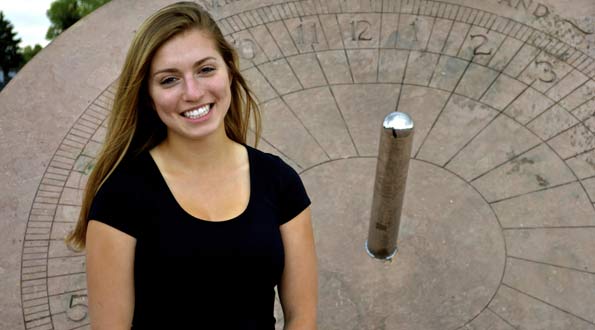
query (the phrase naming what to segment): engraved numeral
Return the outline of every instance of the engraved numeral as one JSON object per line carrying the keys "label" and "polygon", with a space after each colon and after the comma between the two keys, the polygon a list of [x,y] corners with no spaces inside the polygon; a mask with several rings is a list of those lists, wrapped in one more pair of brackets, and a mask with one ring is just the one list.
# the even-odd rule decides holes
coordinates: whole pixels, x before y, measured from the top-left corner
{"label": "engraved numeral", "polygon": [[418,18],[416,17],[414,21],[409,24],[412,28],[414,33],[414,40],[412,41],[418,42],[418,29],[417,24]]}
{"label": "engraved numeral", "polygon": [[351,24],[351,29],[352,41],[368,41],[372,40],[372,37],[366,35],[366,34],[371,26],[370,22],[366,20],[362,20],[354,21],[352,19]]}
{"label": "engraved numeral", "polygon": [[536,60],[535,63],[539,70],[540,66],[542,70],[542,72],[540,69],[540,76],[537,78],[541,81],[546,83],[550,83],[556,80],[557,76],[555,72],[553,70],[553,66],[550,62],[544,61],[540,61]]}
{"label": "engraved numeral", "polygon": [[68,319],[75,322],[79,322],[83,320],[87,317],[88,312],[87,295],[85,294],[80,295],[78,294],[73,294],[70,298],[69,304],[66,313]]}
{"label": "engraved numeral", "polygon": [[317,25],[314,21],[306,26],[301,21],[300,23],[297,27],[297,42],[302,45],[306,43],[306,33],[310,31],[312,36],[310,44],[317,44],[318,42]]}
{"label": "engraved numeral", "polygon": [[249,39],[242,39],[240,40],[234,40],[233,43],[242,58],[249,60],[252,60],[256,55],[256,49],[254,41],[253,41]]}
{"label": "engraved numeral", "polygon": [[473,39],[479,38],[480,40],[479,44],[473,49],[473,55],[491,55],[492,51],[492,49],[491,48],[486,50],[485,47],[481,49],[488,41],[488,40],[487,36],[480,34],[473,34],[472,33],[471,38],[473,42]]}
{"label": "engraved numeral", "polygon": [[202,0],[201,2],[206,9],[210,11],[217,11],[222,5],[218,2],[221,0]]}
{"label": "engraved numeral", "polygon": [[241,0],[202,0],[202,2],[206,3],[205,7],[208,9],[215,9],[220,8],[226,5],[236,2],[243,1]]}

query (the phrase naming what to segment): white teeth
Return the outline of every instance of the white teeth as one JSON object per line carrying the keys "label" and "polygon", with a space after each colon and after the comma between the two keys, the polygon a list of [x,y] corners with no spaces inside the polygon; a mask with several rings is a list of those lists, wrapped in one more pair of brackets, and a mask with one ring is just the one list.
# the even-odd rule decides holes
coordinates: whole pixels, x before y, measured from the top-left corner
{"label": "white teeth", "polygon": [[192,119],[196,119],[201,117],[205,115],[209,112],[210,108],[210,105],[205,105],[201,107],[200,108],[182,113],[182,115],[188,118]]}

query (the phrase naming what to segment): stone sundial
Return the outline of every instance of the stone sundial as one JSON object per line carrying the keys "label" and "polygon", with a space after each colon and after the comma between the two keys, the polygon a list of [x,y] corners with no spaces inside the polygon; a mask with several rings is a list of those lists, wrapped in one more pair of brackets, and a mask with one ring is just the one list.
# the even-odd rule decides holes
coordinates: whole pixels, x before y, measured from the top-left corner
{"label": "stone sundial", "polygon": [[[261,102],[265,122],[261,149],[281,156],[300,173],[311,198],[320,272],[319,329],[478,329],[595,329],[595,50],[595,5],[592,1],[532,0],[453,1],[361,0],[253,1],[201,1],[214,14],[227,38],[236,45],[241,56],[241,69]],[[82,190],[102,142],[118,72],[134,30],[151,12],[173,1],[114,0],[64,33],[27,66],[0,95],[2,151],[2,220],[0,224],[0,329],[89,329],[83,254],[68,250],[61,240],[77,219]],[[411,114],[416,126],[398,253],[392,264],[370,259],[363,248],[368,225],[380,128],[383,116],[396,109]]]}

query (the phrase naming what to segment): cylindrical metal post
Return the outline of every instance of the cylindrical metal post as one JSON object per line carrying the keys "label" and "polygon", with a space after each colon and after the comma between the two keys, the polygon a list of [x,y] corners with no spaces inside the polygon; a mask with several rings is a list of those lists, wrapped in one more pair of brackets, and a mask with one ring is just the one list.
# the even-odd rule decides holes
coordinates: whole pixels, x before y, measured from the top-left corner
{"label": "cylindrical metal post", "polygon": [[400,220],[404,196],[414,130],[414,124],[410,116],[401,112],[392,112],[385,117],[381,133],[371,214],[368,238],[366,242],[366,250],[371,257],[388,260],[393,258],[397,251],[397,240],[400,224]]}

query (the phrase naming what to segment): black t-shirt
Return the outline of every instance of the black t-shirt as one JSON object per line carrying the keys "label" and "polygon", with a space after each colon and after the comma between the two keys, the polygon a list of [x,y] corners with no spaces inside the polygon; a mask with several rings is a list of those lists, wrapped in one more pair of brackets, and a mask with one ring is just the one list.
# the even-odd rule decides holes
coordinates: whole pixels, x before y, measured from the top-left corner
{"label": "black t-shirt", "polygon": [[195,218],[182,209],[173,196],[154,161],[148,152],[122,162],[97,192],[90,210],[89,219],[100,221],[136,238],[134,273],[135,285],[135,304],[133,329],[274,329],[274,287],[279,283],[284,267],[284,250],[279,227],[303,211],[311,203],[298,174],[278,157],[247,146],[250,176],[250,199],[245,211],[235,218],[221,222],[211,222]]}

